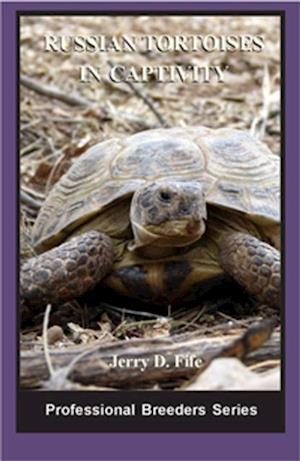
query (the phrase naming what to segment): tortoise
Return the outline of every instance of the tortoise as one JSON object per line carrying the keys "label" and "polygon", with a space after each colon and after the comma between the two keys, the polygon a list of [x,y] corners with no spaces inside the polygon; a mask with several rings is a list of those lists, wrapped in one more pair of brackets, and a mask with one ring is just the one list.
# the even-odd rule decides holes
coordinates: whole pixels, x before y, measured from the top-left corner
{"label": "tortoise", "polygon": [[108,286],[119,294],[153,304],[172,303],[200,295],[204,286],[212,286],[226,274],[261,302],[274,306],[280,305],[280,159],[269,148],[245,132],[228,128],[212,129],[204,127],[183,127],[150,130],[128,136],[124,135],[99,143],[80,156],[54,186],[41,208],[33,229],[33,243],[40,255],[26,261],[21,268],[20,289],[22,303],[32,306],[64,302],[78,297],[96,287]]}

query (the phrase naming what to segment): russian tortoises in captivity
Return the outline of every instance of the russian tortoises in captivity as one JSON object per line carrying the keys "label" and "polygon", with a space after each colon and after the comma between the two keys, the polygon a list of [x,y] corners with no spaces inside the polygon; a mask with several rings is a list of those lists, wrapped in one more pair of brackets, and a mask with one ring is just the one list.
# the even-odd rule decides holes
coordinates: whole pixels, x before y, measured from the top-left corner
{"label": "russian tortoises in captivity", "polygon": [[265,146],[244,132],[231,129],[212,130],[202,127],[151,130],[129,136],[123,136],[102,142],[91,148],[77,160],[53,188],[41,209],[33,229],[33,242],[40,255],[25,262],[21,270],[21,301],[30,306],[64,302],[77,297],[97,286],[108,286],[120,294],[154,304],[173,303],[199,294],[205,286],[214,284],[226,273],[260,301],[276,307],[280,302],[280,159]]}

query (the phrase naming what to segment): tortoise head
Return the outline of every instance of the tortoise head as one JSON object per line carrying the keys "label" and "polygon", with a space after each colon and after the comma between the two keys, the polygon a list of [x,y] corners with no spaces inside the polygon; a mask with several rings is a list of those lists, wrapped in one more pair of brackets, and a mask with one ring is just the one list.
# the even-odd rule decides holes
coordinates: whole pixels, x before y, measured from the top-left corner
{"label": "tortoise head", "polygon": [[180,247],[188,245],[199,239],[205,231],[205,221],[207,217],[205,197],[202,186],[197,181],[185,181],[164,179],[151,183],[136,191],[132,199],[130,214],[131,222],[134,235],[134,244],[129,248],[131,250],[150,245],[157,247]]}

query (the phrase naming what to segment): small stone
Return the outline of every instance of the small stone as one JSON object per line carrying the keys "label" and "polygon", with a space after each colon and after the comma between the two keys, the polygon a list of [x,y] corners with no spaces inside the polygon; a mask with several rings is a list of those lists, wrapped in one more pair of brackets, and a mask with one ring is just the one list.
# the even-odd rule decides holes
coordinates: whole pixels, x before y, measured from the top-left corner
{"label": "small stone", "polygon": [[63,330],[60,326],[56,325],[54,325],[48,329],[47,336],[49,346],[50,345],[54,344],[59,341],[61,341],[63,338]]}

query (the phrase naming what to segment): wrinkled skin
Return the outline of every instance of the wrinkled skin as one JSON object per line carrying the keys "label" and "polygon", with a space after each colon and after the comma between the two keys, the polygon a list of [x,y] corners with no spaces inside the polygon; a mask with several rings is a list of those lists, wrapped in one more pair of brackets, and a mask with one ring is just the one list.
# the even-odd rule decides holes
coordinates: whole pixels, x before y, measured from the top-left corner
{"label": "wrinkled skin", "polygon": [[[128,246],[129,252],[136,253],[145,259],[158,258],[162,261],[167,258],[166,263],[147,265],[126,268],[125,278],[113,278],[112,286],[118,292],[128,294],[128,287],[132,288],[130,294],[138,298],[146,294],[149,302],[156,297],[156,292],[162,293],[176,291],[176,285],[183,285],[192,274],[193,284],[197,283],[197,272],[188,259],[178,260],[178,254],[187,250],[197,241],[201,243],[206,231],[207,210],[205,197],[201,183],[194,181],[185,181],[165,180],[151,183],[137,190],[134,194],[131,202],[130,215],[133,235],[133,239]],[[111,239],[95,230],[84,233],[41,255],[26,262],[21,269],[21,300],[26,305],[41,305],[48,302],[55,303],[64,302],[79,296],[93,288],[111,272],[113,265],[113,245]],[[225,271],[259,300],[273,306],[280,306],[280,256],[278,251],[268,244],[246,233],[231,231],[218,239],[219,251],[219,268]],[[172,257],[177,257],[177,263],[172,262]],[[159,275],[158,266],[161,270],[161,277]]]}

